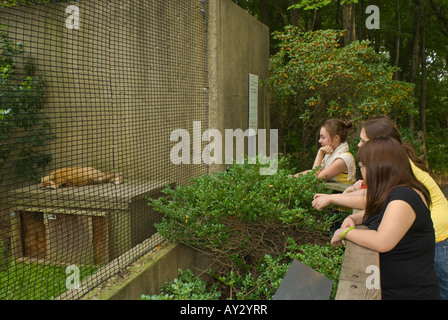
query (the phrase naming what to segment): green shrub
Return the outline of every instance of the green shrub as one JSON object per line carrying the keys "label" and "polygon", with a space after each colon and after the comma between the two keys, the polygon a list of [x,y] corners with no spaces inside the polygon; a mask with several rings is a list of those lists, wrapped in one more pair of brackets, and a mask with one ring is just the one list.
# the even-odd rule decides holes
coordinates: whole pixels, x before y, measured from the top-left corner
{"label": "green shrub", "polygon": [[300,261],[309,267],[320,273],[333,281],[333,285],[331,298],[334,298],[336,293],[341,268],[345,251],[344,247],[334,247],[329,243],[323,246],[310,244],[297,245],[293,241],[289,241],[288,251],[286,255],[292,260],[293,259]]}
{"label": "green shrub", "polygon": [[179,269],[178,272],[178,277],[171,282],[167,283],[161,287],[161,294],[149,296],[150,295],[142,295],[140,300],[215,300],[220,298],[221,293],[217,291],[217,284],[212,285],[210,289],[207,289],[207,283],[200,278],[195,276],[191,270],[187,269],[186,271]]}
{"label": "green shrub", "polygon": [[216,280],[212,285],[207,286],[207,282],[200,278],[195,277],[190,270],[179,270],[179,277],[161,287],[161,294],[149,296],[144,294],[140,299],[147,300],[180,300],[187,299],[210,300],[220,299],[241,300],[268,300],[272,298],[283,280],[293,259],[300,261],[333,281],[333,288],[331,294],[331,299],[335,297],[344,251],[342,247],[335,248],[328,244],[322,246],[309,244],[297,245],[292,239],[288,239],[289,244],[285,254],[275,257],[268,255],[250,272],[244,273],[238,273],[232,270],[228,271],[224,274],[217,274],[208,269],[208,273]]}
{"label": "green shrub", "polygon": [[44,96],[44,82],[42,78],[35,74],[35,67],[26,51],[22,43],[15,43],[6,32],[2,31],[6,26],[0,25],[0,182],[3,182],[6,169],[12,166],[17,175],[24,178],[37,181],[40,176],[40,170],[46,166],[51,160],[51,155],[43,152],[41,147],[54,138],[50,131],[50,124],[47,115],[42,111]]}
{"label": "green shrub", "polygon": [[392,79],[396,69],[390,62],[388,55],[374,50],[372,43],[368,41],[355,41],[346,46],[339,45],[344,32],[337,30],[318,30],[310,32],[304,32],[297,26],[285,26],[284,29],[273,33],[273,39],[279,44],[276,53],[270,57],[270,76],[264,83],[268,86],[271,99],[271,111],[274,127],[280,128],[279,137],[285,153],[300,153],[303,168],[310,166],[314,158],[309,157],[311,149],[316,143],[316,132],[325,118],[334,118],[351,119],[356,123],[375,115],[387,114],[394,118],[407,118],[408,114],[417,112],[413,99],[414,84]]}
{"label": "green shrub", "polygon": [[150,205],[157,211],[163,214],[162,222],[156,225],[158,232],[169,240],[182,243],[212,255],[215,260],[219,262],[219,269],[207,270],[212,282],[195,278],[191,272],[179,270],[179,277],[162,287],[162,294],[153,296],[143,296],[142,299],[161,299],[165,300],[182,299],[236,299],[240,300],[261,299],[271,299],[282,281],[293,259],[301,261],[334,281],[336,287],[344,249],[332,247],[329,243],[330,227],[342,218],[330,211],[319,212],[310,206],[315,193],[328,193],[324,183],[311,172],[298,178],[290,177],[296,172],[289,157],[279,157],[277,174],[271,175],[259,175],[260,163],[253,164],[248,159],[242,164],[230,165],[226,171],[192,179],[191,184],[173,189],[168,187],[163,190],[163,196],[158,199],[148,199]]}
{"label": "green shrub", "polygon": [[273,175],[259,175],[260,163],[249,164],[247,158],[245,164],[236,164],[229,166],[227,171],[203,176],[193,179],[191,184],[173,189],[167,188],[163,191],[164,195],[158,199],[149,199],[149,203],[157,211],[163,214],[163,221],[156,226],[159,233],[169,240],[182,243],[210,254],[224,266],[233,269],[249,268],[266,254],[278,255],[284,253],[286,238],[290,237],[299,243],[328,241],[326,234],[336,217],[329,215],[327,211],[318,212],[312,208],[311,204],[314,194],[328,192],[323,183],[312,173],[297,178],[289,177],[295,171],[288,169],[289,158],[281,157],[279,160],[277,173]]}
{"label": "green shrub", "polygon": [[244,300],[272,299],[286,274],[294,258],[325,276],[333,281],[333,286],[331,298],[335,296],[344,253],[344,249],[340,247],[335,248],[328,243],[324,245],[310,244],[297,245],[292,239],[287,239],[286,253],[275,257],[269,255],[265,255],[264,260],[255,267],[253,271],[243,274],[237,274],[233,271],[229,271],[224,275],[216,278],[225,285],[226,295],[223,291],[223,296],[227,295],[229,299]]}
{"label": "green shrub", "polygon": [[446,129],[437,129],[432,132],[429,132],[426,138],[426,147],[428,154],[428,159],[429,165],[432,170],[437,173],[444,173],[448,172],[448,141],[447,136]]}

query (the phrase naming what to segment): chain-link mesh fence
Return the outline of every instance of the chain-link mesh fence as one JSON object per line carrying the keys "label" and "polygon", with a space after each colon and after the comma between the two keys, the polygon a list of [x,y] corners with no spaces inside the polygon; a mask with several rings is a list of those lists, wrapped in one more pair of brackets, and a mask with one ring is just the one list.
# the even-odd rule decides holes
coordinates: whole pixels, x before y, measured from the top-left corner
{"label": "chain-link mesh fence", "polygon": [[203,131],[208,125],[207,58],[207,3],[203,0],[180,0],[158,1],[151,0],[9,1],[1,0],[0,5],[0,192],[0,299],[25,299],[78,298],[160,243],[154,225],[161,217],[147,205],[146,196],[157,196],[166,185],[186,184],[193,177],[208,173],[205,164],[177,166],[170,161],[170,151],[173,146],[169,133],[179,128],[192,132],[193,121],[201,121]]}

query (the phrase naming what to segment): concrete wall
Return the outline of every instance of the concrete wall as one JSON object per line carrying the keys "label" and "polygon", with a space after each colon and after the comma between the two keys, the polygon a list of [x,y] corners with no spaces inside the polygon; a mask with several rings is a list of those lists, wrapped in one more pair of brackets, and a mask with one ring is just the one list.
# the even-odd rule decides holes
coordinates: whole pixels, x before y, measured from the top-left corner
{"label": "concrete wall", "polygon": [[[219,129],[223,134],[225,129],[241,129],[246,130],[248,126],[248,79],[249,73],[259,75],[261,81],[269,76],[268,66],[269,62],[269,31],[267,27],[256,20],[246,12],[229,0],[210,0],[209,7],[208,29],[209,79],[209,127]],[[203,270],[210,267],[210,261],[193,250],[181,245],[170,245],[160,252],[148,254],[130,268],[130,275],[125,279],[116,278],[105,288],[87,295],[84,299],[137,299],[143,294],[150,295],[159,293],[161,284],[176,278],[178,268],[190,268],[198,274]],[[266,88],[259,86],[259,117],[258,128],[270,129],[269,98]],[[210,171],[222,170],[224,166],[212,165]]]}
{"label": "concrete wall", "polygon": [[[249,74],[254,74],[259,76],[260,81],[266,79],[269,75],[269,28],[254,18],[230,0],[211,0],[209,6],[210,15],[209,22],[209,73],[210,95],[210,128],[216,128],[224,135],[224,129],[248,129],[248,80]],[[270,129],[270,113],[268,92],[266,87],[260,86],[258,101],[259,110],[258,117],[258,129]],[[222,170],[223,166],[213,166],[210,171]]]}
{"label": "concrete wall", "polygon": [[[113,0],[106,3],[87,0],[76,3],[80,11],[80,30],[66,28],[66,3],[5,8],[0,8],[2,23],[8,25],[7,31],[16,42],[23,42],[37,68],[37,73],[44,76],[46,99],[44,109],[49,115],[53,131],[57,138],[45,148],[54,158],[47,171],[70,165],[92,166],[105,171],[123,172],[129,180],[144,179],[173,179],[180,174],[187,177],[197,175],[197,166],[190,165],[174,166],[170,160],[170,151],[174,144],[169,138],[174,129],[185,129],[192,133],[193,121],[202,121],[202,132],[209,127],[224,133],[225,129],[248,129],[248,74],[256,74],[262,80],[268,78],[269,48],[269,29],[230,0],[207,0],[208,8],[198,0],[157,2],[144,0],[130,1]],[[268,95],[265,87],[259,86],[258,128],[270,128]]]}
{"label": "concrete wall", "polygon": [[161,286],[178,277],[178,269],[186,270],[190,269],[198,275],[204,270],[210,267],[212,261],[206,256],[186,246],[170,243],[159,250],[150,252],[130,265],[119,275],[115,276],[110,279],[103,285],[91,291],[82,298],[84,300],[136,300],[140,299],[142,295],[154,295],[160,293]]}
{"label": "concrete wall", "polygon": [[56,139],[45,149],[54,157],[47,171],[66,166],[93,166],[104,171],[122,172],[129,180],[177,180],[180,175],[186,180],[198,174],[198,166],[174,166],[170,160],[170,151],[173,145],[170,139],[170,132],[181,127],[191,132],[193,120],[208,122],[207,60],[205,16],[200,10],[204,8],[199,0],[173,1],[153,1],[145,0],[125,1],[119,0],[103,1],[85,0],[73,3],[79,7],[79,29],[67,29],[66,24],[68,3],[0,8],[1,24],[7,25],[9,36],[17,42],[22,42],[33,60],[39,74],[43,75],[46,83],[44,112],[48,113]]}

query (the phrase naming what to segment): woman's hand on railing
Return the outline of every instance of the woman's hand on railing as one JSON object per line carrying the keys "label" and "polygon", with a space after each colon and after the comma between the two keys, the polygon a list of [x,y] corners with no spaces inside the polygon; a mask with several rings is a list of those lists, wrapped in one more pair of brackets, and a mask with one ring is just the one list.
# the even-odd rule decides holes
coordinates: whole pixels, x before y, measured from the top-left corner
{"label": "woman's hand on railing", "polygon": [[345,218],[341,225],[341,228],[344,228],[355,227],[356,225],[353,219],[349,216],[346,218]]}

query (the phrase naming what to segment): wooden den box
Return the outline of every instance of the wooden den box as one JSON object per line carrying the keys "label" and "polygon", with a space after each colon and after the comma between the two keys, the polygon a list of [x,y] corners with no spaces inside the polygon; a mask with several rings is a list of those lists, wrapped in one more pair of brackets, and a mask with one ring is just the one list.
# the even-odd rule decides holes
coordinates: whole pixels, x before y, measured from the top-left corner
{"label": "wooden den box", "polygon": [[12,255],[15,259],[44,261],[53,264],[99,265],[107,263],[153,235],[156,231],[154,224],[161,220],[161,216],[148,207],[146,196],[159,197],[167,183],[141,182],[139,183],[125,183],[120,185],[104,184],[81,187],[67,187],[54,190],[48,189],[42,190],[38,184],[8,192],[11,207],[16,209],[10,214],[11,242]]}

